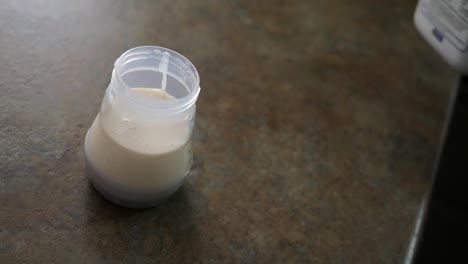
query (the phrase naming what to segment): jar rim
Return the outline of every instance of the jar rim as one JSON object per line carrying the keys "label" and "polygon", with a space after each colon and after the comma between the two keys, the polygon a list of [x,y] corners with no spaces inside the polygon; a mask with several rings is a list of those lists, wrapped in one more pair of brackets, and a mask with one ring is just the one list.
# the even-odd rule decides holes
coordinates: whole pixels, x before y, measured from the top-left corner
{"label": "jar rim", "polygon": [[[192,106],[196,102],[200,89],[200,80],[198,72],[192,62],[186,58],[186,57],[175,51],[170,49],[158,46],[138,46],[130,49],[126,51],[115,61],[114,66],[113,74],[112,78],[116,80],[118,88],[123,96],[129,99],[134,103],[143,108],[154,111],[162,110],[174,112],[180,112]],[[132,91],[131,87],[123,80],[122,68],[125,63],[139,59],[143,59],[162,54],[166,51],[170,56],[175,58],[180,63],[168,62],[179,68],[184,67],[185,72],[189,74],[193,84],[192,87],[188,87],[189,91],[187,95],[173,100],[162,101],[157,104],[149,103],[146,101],[139,100],[135,95],[137,92]]]}

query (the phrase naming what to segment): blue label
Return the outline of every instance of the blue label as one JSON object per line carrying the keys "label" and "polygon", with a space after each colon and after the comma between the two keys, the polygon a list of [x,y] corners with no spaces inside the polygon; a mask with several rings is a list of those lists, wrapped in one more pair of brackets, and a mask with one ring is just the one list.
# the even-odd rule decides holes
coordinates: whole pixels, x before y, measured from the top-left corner
{"label": "blue label", "polygon": [[434,28],[432,31],[433,36],[440,42],[442,42],[444,39],[444,37],[442,33],[438,30],[436,29],[438,28]]}

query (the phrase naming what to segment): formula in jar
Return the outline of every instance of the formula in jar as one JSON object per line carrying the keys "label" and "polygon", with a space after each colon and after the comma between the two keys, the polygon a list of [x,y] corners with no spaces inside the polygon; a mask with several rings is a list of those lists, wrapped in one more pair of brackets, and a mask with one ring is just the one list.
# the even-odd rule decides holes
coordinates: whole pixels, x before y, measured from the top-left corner
{"label": "formula in jar", "polygon": [[172,50],[153,46],[145,46],[131,49],[123,54],[115,63],[110,84],[107,89],[100,111],[90,128],[85,139],[85,153],[89,171],[89,179],[98,191],[109,200],[120,205],[137,208],[154,206],[157,202],[173,193],[179,188],[190,169],[192,161],[191,138],[195,114],[195,104],[200,90],[198,73],[189,60]]}

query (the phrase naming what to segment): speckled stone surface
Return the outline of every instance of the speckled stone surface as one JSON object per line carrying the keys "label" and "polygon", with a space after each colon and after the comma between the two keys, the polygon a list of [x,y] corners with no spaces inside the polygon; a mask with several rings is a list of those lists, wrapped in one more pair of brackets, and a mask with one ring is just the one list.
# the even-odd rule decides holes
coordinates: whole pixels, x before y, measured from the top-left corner
{"label": "speckled stone surface", "polygon": [[[381,263],[403,263],[422,199],[430,187],[430,177],[455,74],[435,54],[417,34],[411,21],[415,1],[334,0],[204,1],[112,1],[6,0],[0,5],[0,263]],[[115,60],[126,49],[147,44],[169,47],[187,56],[199,69],[202,86],[193,141],[195,164],[183,188],[158,208],[139,211],[125,209],[112,205],[98,195],[87,181],[82,147],[85,134],[97,112]]]}

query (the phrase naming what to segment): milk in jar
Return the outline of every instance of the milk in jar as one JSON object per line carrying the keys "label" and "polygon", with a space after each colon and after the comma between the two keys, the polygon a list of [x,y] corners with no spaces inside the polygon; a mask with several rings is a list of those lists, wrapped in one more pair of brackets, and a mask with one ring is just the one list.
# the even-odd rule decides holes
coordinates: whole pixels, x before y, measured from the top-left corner
{"label": "milk in jar", "polygon": [[101,110],[92,123],[85,140],[85,153],[89,171],[89,179],[98,191],[105,197],[115,203],[129,207],[147,207],[152,206],[178,189],[190,169],[192,160],[191,137],[195,114],[195,103],[200,89],[198,73],[193,65],[180,54],[164,48],[147,46],[132,49],[123,54],[116,62],[111,81],[102,103]]}

